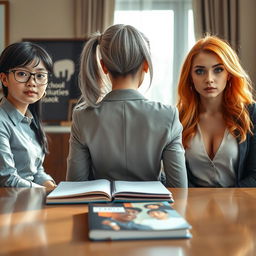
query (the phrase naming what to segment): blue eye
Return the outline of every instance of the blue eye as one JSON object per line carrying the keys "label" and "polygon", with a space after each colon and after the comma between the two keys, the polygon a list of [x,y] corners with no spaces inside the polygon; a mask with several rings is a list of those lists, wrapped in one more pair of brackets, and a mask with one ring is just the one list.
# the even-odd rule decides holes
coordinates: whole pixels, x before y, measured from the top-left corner
{"label": "blue eye", "polygon": [[214,69],[214,73],[220,73],[225,69],[221,67],[217,67]]}
{"label": "blue eye", "polygon": [[201,68],[199,68],[195,70],[195,72],[197,75],[201,75],[205,73],[205,70]]}

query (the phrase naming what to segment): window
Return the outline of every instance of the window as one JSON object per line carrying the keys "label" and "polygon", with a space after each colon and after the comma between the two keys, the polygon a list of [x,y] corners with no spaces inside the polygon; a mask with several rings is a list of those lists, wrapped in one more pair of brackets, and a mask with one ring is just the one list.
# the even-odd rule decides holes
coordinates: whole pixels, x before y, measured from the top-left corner
{"label": "window", "polygon": [[148,99],[159,101],[166,104],[176,104],[177,86],[177,82],[182,62],[184,57],[188,50],[195,43],[193,25],[193,20],[191,0],[116,0],[114,23],[116,24],[120,23],[133,25],[144,33],[149,38],[150,42],[154,73],[153,81],[149,90],[147,90],[149,81],[146,78],[141,89]]}

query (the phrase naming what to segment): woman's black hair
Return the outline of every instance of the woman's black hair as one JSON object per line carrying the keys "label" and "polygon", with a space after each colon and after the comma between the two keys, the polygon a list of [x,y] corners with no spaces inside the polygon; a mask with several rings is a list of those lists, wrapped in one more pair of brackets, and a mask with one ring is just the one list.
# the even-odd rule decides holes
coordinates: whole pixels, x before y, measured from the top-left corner
{"label": "woman's black hair", "polygon": [[[43,48],[36,44],[29,42],[18,42],[10,45],[5,48],[0,57],[0,73],[5,73],[12,69],[16,67],[20,67],[25,66],[29,64],[34,61],[36,61],[36,66],[41,61],[49,73],[50,75],[53,70],[53,64],[52,60],[50,56]],[[28,109],[30,110],[33,116],[34,120],[31,127],[35,132],[38,140],[43,149],[44,153],[48,153],[48,146],[47,139],[42,127],[41,122],[41,100],[29,105]],[[3,85],[3,92],[6,98],[8,95],[8,88]]]}

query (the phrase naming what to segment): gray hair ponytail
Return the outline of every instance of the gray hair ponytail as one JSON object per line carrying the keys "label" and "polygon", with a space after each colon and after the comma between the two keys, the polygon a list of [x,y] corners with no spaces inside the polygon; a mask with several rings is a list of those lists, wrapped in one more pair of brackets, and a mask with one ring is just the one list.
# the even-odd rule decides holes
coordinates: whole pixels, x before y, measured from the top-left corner
{"label": "gray hair ponytail", "polygon": [[101,94],[100,86],[99,85],[101,82],[101,78],[97,61],[96,51],[98,43],[98,39],[99,33],[95,33],[95,34],[91,36],[91,37],[83,49],[81,56],[80,63],[79,82],[79,86],[82,94],[82,98],[80,99],[80,103],[85,103],[86,105],[93,106],[98,100]]}
{"label": "gray hair ponytail", "polygon": [[97,50],[98,46],[100,57],[104,63],[110,74],[114,77],[133,75],[137,73],[144,61],[148,63],[150,75],[150,84],[152,83],[153,71],[148,39],[134,27],[129,25],[118,24],[110,27],[102,34],[98,33],[93,34],[85,45],[81,55],[81,61],[79,77],[79,83],[82,94],[82,100],[86,105],[95,106],[102,96],[110,89],[105,86],[104,88],[104,81],[100,65],[99,64],[99,58]]}

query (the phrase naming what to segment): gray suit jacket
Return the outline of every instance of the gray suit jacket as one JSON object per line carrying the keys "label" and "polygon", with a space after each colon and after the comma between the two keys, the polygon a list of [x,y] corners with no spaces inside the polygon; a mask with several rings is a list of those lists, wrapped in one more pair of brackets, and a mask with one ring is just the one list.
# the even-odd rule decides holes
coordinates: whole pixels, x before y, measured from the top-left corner
{"label": "gray suit jacket", "polygon": [[97,107],[90,107],[74,110],[70,141],[70,148],[68,160],[67,180],[74,181],[79,181],[91,179],[126,180],[134,181],[159,180],[162,159],[166,178],[166,185],[170,187],[187,187],[187,177],[185,163],[184,151],[181,140],[182,134],[182,126],[179,121],[177,109],[160,103],[150,101],[145,98],[136,90],[129,89],[125,90],[115,90],[111,92],[101,101]]}

